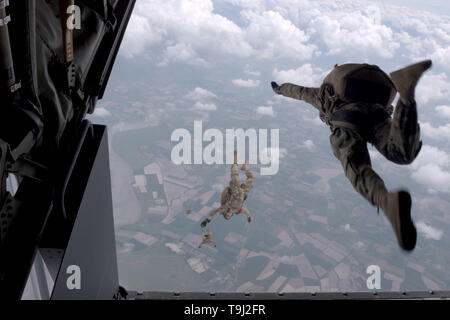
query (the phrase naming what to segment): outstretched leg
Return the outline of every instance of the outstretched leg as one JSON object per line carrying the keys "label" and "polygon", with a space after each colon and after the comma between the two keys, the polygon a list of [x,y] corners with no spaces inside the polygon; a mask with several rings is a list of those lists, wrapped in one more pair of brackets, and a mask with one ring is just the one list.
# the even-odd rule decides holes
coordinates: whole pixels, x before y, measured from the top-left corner
{"label": "outstretched leg", "polygon": [[420,140],[420,127],[418,121],[417,107],[415,100],[415,88],[420,78],[424,72],[430,68],[432,64],[431,60],[427,60],[411,65],[391,73],[390,75],[400,95],[400,98],[395,109],[393,119],[388,119],[374,129],[374,146],[389,160],[399,164],[410,164],[417,156],[421,148],[422,144]]}
{"label": "outstretched leg", "polygon": [[384,182],[372,168],[369,154],[367,148],[366,141],[360,136],[358,132],[348,128],[336,127],[330,137],[331,146],[335,155],[341,162],[347,177],[358,192],[374,205],[381,207],[386,216],[390,222],[396,235],[399,246],[405,250],[411,250],[415,247],[417,235],[416,230],[410,216],[411,200],[408,192],[404,191],[389,193],[386,188]]}
{"label": "outstretched leg", "polygon": [[379,152],[389,160],[397,164],[409,164],[413,162],[421,149],[422,143],[420,139],[420,127],[418,121],[417,109],[415,101],[410,101],[406,103],[399,99],[394,112],[394,115],[392,119],[387,119],[375,128],[372,140],[372,142]]}
{"label": "outstretched leg", "polygon": [[370,157],[368,151],[366,142],[359,133],[352,129],[341,127],[336,127],[330,137],[330,142],[335,156],[341,161],[345,174],[352,184],[356,191],[357,191],[373,205],[377,205],[374,199],[374,194],[376,190],[386,190],[385,184],[379,175],[372,169]]}

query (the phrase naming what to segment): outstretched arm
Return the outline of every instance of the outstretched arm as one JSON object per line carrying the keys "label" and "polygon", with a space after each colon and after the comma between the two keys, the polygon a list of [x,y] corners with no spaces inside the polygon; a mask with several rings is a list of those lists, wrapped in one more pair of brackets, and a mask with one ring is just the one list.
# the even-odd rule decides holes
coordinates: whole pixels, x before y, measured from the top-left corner
{"label": "outstretched arm", "polygon": [[236,188],[240,185],[238,169],[237,160],[237,150],[234,150],[234,162],[231,168],[231,179],[229,184],[231,188],[231,190],[235,190],[233,189]]}
{"label": "outstretched arm", "polygon": [[315,108],[320,110],[321,104],[319,97],[320,88],[305,87],[297,85],[290,83],[285,83],[280,86],[275,82],[271,83],[274,92],[293,99],[302,100],[314,106]]}
{"label": "outstretched arm", "polygon": [[231,168],[231,179],[229,185],[232,189],[233,190],[238,187],[240,186],[239,175],[238,169],[238,165],[237,164],[233,164]]}
{"label": "outstretched arm", "polygon": [[201,227],[204,228],[218,213],[223,214],[224,212],[224,207],[222,206],[212,211],[207,217],[201,224]]}
{"label": "outstretched arm", "polygon": [[245,208],[243,206],[242,211],[246,216],[247,218],[248,223],[249,222],[251,222],[251,217],[249,211]]}
{"label": "outstretched arm", "polygon": [[244,191],[246,194],[253,188],[254,182],[255,179],[253,174],[247,167],[246,161],[243,166],[242,165],[241,170],[244,170],[246,175],[247,179],[244,184]]}

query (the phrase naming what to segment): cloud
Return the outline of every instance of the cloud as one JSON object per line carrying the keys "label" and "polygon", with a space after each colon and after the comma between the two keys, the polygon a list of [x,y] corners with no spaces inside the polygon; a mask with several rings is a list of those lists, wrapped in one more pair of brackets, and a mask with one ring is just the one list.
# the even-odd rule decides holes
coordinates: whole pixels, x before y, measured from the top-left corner
{"label": "cloud", "polygon": [[196,87],[193,91],[190,92],[184,97],[190,100],[195,100],[204,101],[213,98],[217,98],[217,96],[213,93],[212,92],[207,90],[200,87]]}
{"label": "cloud", "polygon": [[447,124],[443,126],[433,127],[430,123],[426,122],[424,123],[420,123],[422,131],[424,135],[425,136],[431,138],[431,139],[449,141],[450,139],[450,123]]}
{"label": "cloud", "polygon": [[316,17],[311,20],[310,26],[325,44],[330,55],[339,55],[346,58],[356,58],[361,59],[361,54],[365,58],[373,55],[385,58],[392,58],[395,54],[400,45],[395,39],[393,30],[388,26],[382,24],[381,18],[383,13],[380,7],[376,6],[370,6],[366,9],[358,8],[353,8],[349,9],[345,8],[339,10],[318,13]]}
{"label": "cloud", "polygon": [[190,44],[180,43],[172,46],[168,46],[165,51],[163,55],[164,57],[162,61],[157,65],[162,66],[166,66],[170,63],[181,62],[185,62],[190,65],[197,66],[209,67],[211,65],[207,61],[201,58],[197,57],[197,53],[194,50]]}
{"label": "cloud", "polygon": [[423,236],[427,239],[438,240],[442,239],[443,231],[432,227],[433,226],[429,225],[422,220],[421,220],[417,222],[416,226],[418,231],[423,234]]}
{"label": "cloud", "polygon": [[417,158],[411,165],[411,169],[413,170],[412,177],[415,181],[427,187],[430,193],[442,192],[443,193],[450,193],[450,154],[433,146],[424,145]]}
{"label": "cloud", "polygon": [[257,71],[252,71],[250,68],[249,64],[246,64],[244,72],[249,75],[256,76],[258,76],[258,78],[261,74],[261,72]]}
{"label": "cloud", "polygon": [[263,10],[265,7],[265,0],[222,0],[229,3],[235,6],[248,9],[248,8],[253,9],[255,9],[259,11]]}
{"label": "cloud", "polygon": [[319,118],[319,116],[312,118],[310,118],[305,116],[304,115],[303,120],[315,126],[322,127],[324,126],[324,122]]}
{"label": "cloud", "polygon": [[346,224],[341,226],[344,230],[346,232],[350,232],[352,233],[357,232],[352,228],[351,228],[350,224]]}
{"label": "cloud", "polygon": [[242,18],[249,24],[244,31],[246,39],[255,51],[255,55],[260,58],[276,58],[280,57],[291,58],[297,60],[307,60],[312,58],[317,49],[317,46],[309,42],[310,38],[305,32],[299,28],[291,21],[285,18],[278,12],[272,10],[264,11],[262,13],[250,10],[241,11]]}
{"label": "cloud", "polygon": [[412,178],[418,182],[427,186],[430,193],[440,192],[445,193],[450,193],[450,172],[445,170],[441,167],[435,164],[431,163],[421,167],[416,171],[412,174]]}
{"label": "cloud", "polygon": [[94,113],[95,116],[104,117],[106,117],[111,116],[111,112],[106,109],[102,107],[96,107]]}
{"label": "cloud", "polygon": [[440,116],[444,118],[450,119],[450,106],[446,105],[439,105],[441,106],[437,106],[435,109],[439,116]]}
{"label": "cloud", "polygon": [[257,107],[256,111],[258,114],[272,116],[272,117],[274,116],[274,112],[272,106],[266,107],[262,106],[258,106],[260,107]]}
{"label": "cloud", "polygon": [[[232,56],[246,58],[289,58],[297,61],[308,60],[322,56],[322,51],[327,55],[332,55],[344,60],[362,60],[366,61],[370,58],[408,57],[414,59],[425,57],[433,59],[438,66],[449,71],[450,47],[450,24],[448,20],[438,15],[397,6],[376,4],[372,2],[343,0],[338,2],[323,1],[285,0],[272,1],[260,0],[221,0],[231,4],[240,10],[240,20],[234,14],[226,13],[218,14],[215,10],[218,5],[210,0],[154,0],[137,2],[127,30],[121,52],[124,57],[131,58],[140,54],[153,53],[161,56],[160,66],[164,66],[175,62],[183,62],[198,66],[207,67],[214,64],[216,56]],[[177,51],[181,56],[177,57]]]}
{"label": "cloud", "polygon": [[323,80],[322,74],[322,70],[319,68],[314,68],[310,63],[303,65],[296,69],[282,70],[279,71],[276,67],[273,72],[273,76],[277,81],[281,82],[280,85],[283,83],[288,82],[300,85],[309,87],[320,86],[321,81]]}
{"label": "cloud", "polygon": [[200,87],[196,87],[193,91],[190,92],[186,95],[183,97],[186,99],[195,101],[195,103],[193,107],[194,110],[203,111],[214,111],[218,109],[216,104],[215,104],[209,101],[213,99],[218,97],[212,92],[207,90]]}
{"label": "cloud", "polygon": [[423,166],[428,164],[433,163],[439,166],[450,166],[450,154],[444,151],[439,149],[439,148],[428,145],[423,145],[420,152],[418,156],[411,165],[411,169],[417,169]]}
{"label": "cloud", "polygon": [[[450,67],[448,61],[450,61],[450,46],[445,47],[441,47],[435,43],[436,48],[434,52],[430,55],[430,58],[438,65],[450,71]],[[450,41],[450,39],[446,39],[447,43]]]}
{"label": "cloud", "polygon": [[306,140],[301,146],[301,147],[305,147],[306,149],[310,151],[314,151],[316,148],[316,147],[313,141],[311,140]]}
{"label": "cloud", "polygon": [[146,17],[139,14],[133,14],[130,20],[124,37],[123,44],[121,47],[121,54],[130,59],[144,52],[147,46],[159,43],[162,41],[162,33],[155,30],[153,26],[151,26],[150,21]]}
{"label": "cloud", "polygon": [[232,80],[232,82],[235,86],[240,87],[244,87],[248,88],[251,87],[255,87],[259,86],[260,82],[259,80],[253,80],[249,79],[247,80],[239,79],[236,79]]}
{"label": "cloud", "polygon": [[166,0],[162,1],[138,1],[131,20],[131,27],[127,31],[123,47],[123,55],[128,58],[144,53],[151,47],[161,46],[165,47],[162,65],[170,63],[173,59],[167,59],[166,54],[173,58],[177,49],[184,49],[184,60],[175,61],[206,61],[203,55],[208,56],[204,53],[213,51],[224,55],[231,54],[238,56],[249,56],[252,52],[252,48],[245,39],[243,30],[232,21],[221,15],[214,13],[213,1],[209,0]]}
{"label": "cloud", "polygon": [[417,92],[416,96],[419,103],[427,103],[430,101],[434,100],[449,99],[450,95],[450,82],[447,81],[447,77],[446,73],[442,73],[436,74],[426,73],[423,77],[418,84],[417,88]]}
{"label": "cloud", "polygon": [[213,111],[217,110],[217,106],[213,103],[203,103],[198,101],[198,102],[195,103],[194,108],[194,109],[198,110],[209,111]]}

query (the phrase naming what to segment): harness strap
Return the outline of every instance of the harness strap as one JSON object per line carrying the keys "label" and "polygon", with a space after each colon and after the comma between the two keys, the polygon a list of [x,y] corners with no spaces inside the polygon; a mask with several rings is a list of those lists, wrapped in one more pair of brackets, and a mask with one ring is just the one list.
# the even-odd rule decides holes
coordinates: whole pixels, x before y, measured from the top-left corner
{"label": "harness strap", "polygon": [[365,129],[369,127],[373,128],[380,123],[391,117],[385,109],[379,108],[375,112],[371,113],[369,117],[367,117],[362,113],[356,110],[339,110],[331,114],[330,120],[330,124],[334,126],[346,127],[354,130]]}
{"label": "harness strap", "polygon": [[337,126],[349,128],[355,130],[359,130],[361,126],[365,123],[364,115],[360,112],[352,110],[339,110],[331,114],[330,119],[330,124],[334,126]]}

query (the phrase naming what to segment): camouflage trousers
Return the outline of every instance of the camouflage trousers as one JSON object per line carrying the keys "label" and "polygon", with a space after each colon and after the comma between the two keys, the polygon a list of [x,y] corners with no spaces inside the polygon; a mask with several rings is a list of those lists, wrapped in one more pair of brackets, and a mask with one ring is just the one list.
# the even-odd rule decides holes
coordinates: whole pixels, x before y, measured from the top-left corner
{"label": "camouflage trousers", "polygon": [[379,108],[384,108],[380,105],[360,104],[355,103],[342,106],[341,110],[350,110],[359,112],[363,121],[359,128],[354,128],[339,125],[331,127],[332,132],[330,140],[334,155],[340,160],[346,175],[355,189],[373,205],[377,205],[374,201],[374,192],[379,191],[387,191],[384,182],[378,174],[372,169],[370,156],[367,147],[367,142],[372,143],[384,157],[397,164],[409,164],[417,157],[422,144],[420,140],[420,128],[418,122],[416,103],[412,102],[407,105],[399,101],[394,111],[393,118],[389,118],[377,123],[371,120]]}

